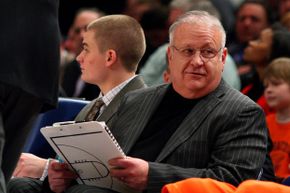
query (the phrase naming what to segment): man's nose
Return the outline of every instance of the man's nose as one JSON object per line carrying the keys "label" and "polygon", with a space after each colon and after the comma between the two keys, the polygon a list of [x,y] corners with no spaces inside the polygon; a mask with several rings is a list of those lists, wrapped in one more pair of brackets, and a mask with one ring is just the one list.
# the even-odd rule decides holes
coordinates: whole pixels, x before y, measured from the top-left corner
{"label": "man's nose", "polygon": [[199,65],[199,66],[204,64],[204,61],[199,50],[198,50],[191,56],[190,63],[194,65]]}

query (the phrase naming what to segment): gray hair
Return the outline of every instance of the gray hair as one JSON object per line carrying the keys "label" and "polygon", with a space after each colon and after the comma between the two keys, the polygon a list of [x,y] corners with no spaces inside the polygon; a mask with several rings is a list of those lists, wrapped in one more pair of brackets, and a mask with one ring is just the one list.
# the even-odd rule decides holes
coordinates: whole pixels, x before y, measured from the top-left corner
{"label": "gray hair", "polygon": [[187,12],[181,16],[170,26],[169,31],[169,40],[171,44],[173,40],[174,31],[175,33],[176,28],[182,24],[186,23],[191,24],[201,24],[206,25],[209,27],[213,27],[220,31],[221,35],[221,47],[225,47],[226,39],[226,33],[220,21],[214,16],[205,11],[201,11],[195,10],[196,11],[191,11]]}

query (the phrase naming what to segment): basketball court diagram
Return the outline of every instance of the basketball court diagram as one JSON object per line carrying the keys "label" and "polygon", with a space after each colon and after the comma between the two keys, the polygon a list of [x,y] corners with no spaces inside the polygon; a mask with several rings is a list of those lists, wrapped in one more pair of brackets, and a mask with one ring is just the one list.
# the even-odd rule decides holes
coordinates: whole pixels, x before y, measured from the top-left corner
{"label": "basketball court diagram", "polygon": [[[59,152],[65,160],[65,161],[69,163],[74,171],[78,174],[79,179],[83,184],[92,185],[101,184],[105,184],[109,187],[113,187],[114,182],[113,178],[109,175],[109,168],[108,164],[103,161],[106,156],[104,155],[96,155],[97,149],[104,147],[95,147],[92,143],[88,144],[87,142],[95,140],[99,138],[99,137],[95,135],[100,135],[100,132],[96,132],[94,133],[86,133],[74,135],[53,137],[51,139],[54,144],[58,148]],[[83,141],[85,143],[79,143],[79,141]],[[98,140],[102,140],[101,138]]]}

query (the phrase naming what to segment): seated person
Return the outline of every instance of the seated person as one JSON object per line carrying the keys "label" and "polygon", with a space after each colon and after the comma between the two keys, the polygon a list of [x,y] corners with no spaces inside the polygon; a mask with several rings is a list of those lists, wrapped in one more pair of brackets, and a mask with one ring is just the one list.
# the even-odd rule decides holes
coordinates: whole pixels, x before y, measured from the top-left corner
{"label": "seated person", "polygon": [[276,176],[281,180],[290,176],[290,136],[290,58],[278,58],[271,62],[267,68],[265,69],[264,80],[265,89],[264,94],[268,105],[275,110],[275,114],[271,114],[266,117],[266,121],[268,126],[271,138],[273,142],[273,148],[270,155],[273,161],[274,168]]}
{"label": "seated person", "polygon": [[[93,120],[104,121],[110,127],[115,116],[122,97],[128,92],[134,90],[146,87],[140,76],[135,75],[138,64],[145,51],[145,38],[144,33],[140,25],[135,20],[130,17],[124,16],[109,16],[100,21],[95,20],[96,24],[91,25],[98,25],[98,30],[92,29],[84,36],[83,45],[83,49],[77,59],[81,66],[82,70],[82,79],[87,82],[99,86],[101,90],[101,95],[86,106],[82,110],[75,119],[77,121],[90,120],[91,116]],[[14,173],[14,177],[31,177],[29,178],[13,178],[8,184],[8,192],[19,191],[29,191],[29,187],[25,188],[24,184],[32,178],[45,178],[44,169],[48,161],[31,154],[22,154]],[[104,104],[99,110],[99,116],[94,117],[97,112],[92,111],[95,104],[99,99],[103,100]],[[34,183],[34,188],[37,190],[41,189],[42,181],[31,179],[31,183]],[[131,46],[121,46],[129,44],[130,42]],[[109,31],[115,35],[107,33]]]}

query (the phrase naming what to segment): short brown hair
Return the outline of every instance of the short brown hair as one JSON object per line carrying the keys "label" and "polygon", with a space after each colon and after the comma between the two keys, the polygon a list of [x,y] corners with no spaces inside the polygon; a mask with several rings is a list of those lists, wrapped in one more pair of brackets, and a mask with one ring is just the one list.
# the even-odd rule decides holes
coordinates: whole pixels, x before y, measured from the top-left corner
{"label": "short brown hair", "polygon": [[116,51],[118,57],[126,69],[131,72],[136,70],[139,62],[143,56],[145,51],[146,47],[144,32],[140,24],[133,18],[129,16],[123,15],[109,15],[100,18],[96,20],[89,24],[87,30],[93,30],[95,33],[95,37],[101,52],[104,52],[109,49],[112,49]]}
{"label": "short brown hair", "polygon": [[274,79],[282,80],[286,82],[290,85],[290,58],[285,57],[281,57],[274,60],[266,67],[264,77],[265,77],[264,80],[265,81],[269,80]]}

